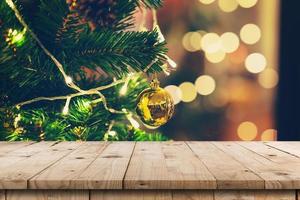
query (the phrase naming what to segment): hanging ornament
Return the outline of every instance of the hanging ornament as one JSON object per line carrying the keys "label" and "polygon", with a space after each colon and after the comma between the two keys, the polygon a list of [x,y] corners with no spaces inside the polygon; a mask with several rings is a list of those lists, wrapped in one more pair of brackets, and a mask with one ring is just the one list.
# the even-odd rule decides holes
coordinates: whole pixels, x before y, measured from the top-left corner
{"label": "hanging ornament", "polygon": [[174,110],[174,103],[172,98],[170,94],[165,90],[160,87],[159,86],[159,81],[155,78],[151,83],[149,88],[142,91],[138,98],[137,103],[136,111],[141,120],[145,125],[146,127],[151,128],[157,128],[164,124],[172,117]]}
{"label": "hanging ornament", "polygon": [[117,10],[115,8],[117,4],[117,0],[66,0],[68,5],[69,5],[70,10],[75,10],[85,21],[89,23],[92,29],[96,27],[111,27],[117,24],[118,22],[116,14],[117,14]]}

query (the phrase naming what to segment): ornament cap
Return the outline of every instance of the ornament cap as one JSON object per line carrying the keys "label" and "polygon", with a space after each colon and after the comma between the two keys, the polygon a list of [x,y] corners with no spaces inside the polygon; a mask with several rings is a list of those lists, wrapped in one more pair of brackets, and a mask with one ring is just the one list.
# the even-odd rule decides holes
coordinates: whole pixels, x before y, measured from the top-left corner
{"label": "ornament cap", "polygon": [[156,78],[155,78],[151,81],[150,85],[151,89],[158,89],[160,85],[160,83],[158,79]]}

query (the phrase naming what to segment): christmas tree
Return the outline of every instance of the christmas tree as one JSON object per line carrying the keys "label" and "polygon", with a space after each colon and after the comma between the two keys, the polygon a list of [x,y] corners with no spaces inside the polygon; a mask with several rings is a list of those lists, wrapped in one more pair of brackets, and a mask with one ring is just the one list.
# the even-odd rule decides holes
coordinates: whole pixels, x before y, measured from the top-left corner
{"label": "christmas tree", "polygon": [[[165,41],[157,24],[155,12],[162,4],[162,0],[38,0],[34,1],[26,0],[2,0],[0,4],[0,117],[0,140],[166,140],[164,136],[158,133],[149,134],[139,129],[135,112],[138,95],[150,85],[144,75],[150,75],[154,73],[169,72],[170,64],[174,64],[166,55]],[[145,19],[147,13],[153,13],[154,27],[150,30],[145,29]],[[141,12],[143,16],[142,22],[138,25],[140,30],[134,32],[136,25],[134,16],[136,12]]]}

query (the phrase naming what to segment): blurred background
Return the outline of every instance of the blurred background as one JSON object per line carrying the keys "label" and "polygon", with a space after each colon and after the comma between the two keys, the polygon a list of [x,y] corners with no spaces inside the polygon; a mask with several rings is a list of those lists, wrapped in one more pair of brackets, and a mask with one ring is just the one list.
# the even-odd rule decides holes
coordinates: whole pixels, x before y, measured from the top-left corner
{"label": "blurred background", "polygon": [[[171,138],[177,140],[243,140],[247,141],[256,140],[295,140],[300,137],[295,128],[290,127],[289,121],[294,120],[293,125],[297,124],[297,116],[291,116],[286,107],[291,102],[289,98],[296,100],[295,98],[284,93],[292,89],[287,84],[296,85],[292,80],[292,75],[288,75],[285,83],[281,83],[281,68],[284,68],[279,63],[286,65],[285,61],[289,62],[287,56],[283,55],[284,46],[280,45],[280,38],[284,37],[292,42],[293,33],[286,34],[280,33],[281,25],[290,20],[287,16],[284,20],[282,15],[288,16],[295,9],[292,1],[281,2],[276,0],[166,0],[165,5],[158,13],[159,25],[168,43],[169,55],[178,65],[177,70],[166,77],[161,76],[162,86],[171,93],[176,104],[176,112],[171,121],[161,128],[162,132]],[[295,106],[290,108],[290,112],[296,111]],[[281,101],[285,101],[283,107],[279,106]],[[292,22],[285,26],[293,27]],[[280,92],[281,84],[284,92]],[[281,93],[285,98],[280,99]],[[280,121],[284,122],[284,125],[280,125]],[[289,51],[290,45],[286,44]],[[294,89],[292,93],[298,93]]]}

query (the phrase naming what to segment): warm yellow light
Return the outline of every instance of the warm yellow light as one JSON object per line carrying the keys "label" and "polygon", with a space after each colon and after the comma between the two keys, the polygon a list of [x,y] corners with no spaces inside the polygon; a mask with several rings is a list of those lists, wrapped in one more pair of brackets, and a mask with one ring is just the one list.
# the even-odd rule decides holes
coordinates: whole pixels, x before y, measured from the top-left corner
{"label": "warm yellow light", "polygon": [[202,95],[208,95],[214,92],[215,88],[216,88],[216,84],[214,79],[210,76],[206,75],[201,75],[203,76],[198,77],[195,82],[195,85],[198,93]]}
{"label": "warm yellow light", "polygon": [[197,51],[201,49],[201,41],[202,37],[200,33],[198,32],[189,32],[185,34],[182,40],[182,44],[184,48],[188,51],[193,52]]}
{"label": "warm yellow light", "polygon": [[219,36],[215,33],[208,33],[204,35],[201,40],[201,47],[205,52],[212,53],[219,51],[221,48],[221,40]]}
{"label": "warm yellow light", "polygon": [[255,6],[258,0],[236,0],[241,7],[245,8],[249,8]]}
{"label": "warm yellow light", "polygon": [[237,9],[238,5],[237,1],[235,0],[219,0],[218,3],[220,9],[225,12],[232,12]]}
{"label": "warm yellow light", "polygon": [[261,54],[259,53],[253,53],[249,55],[248,56],[245,61],[245,65],[247,70],[252,73],[257,73],[262,72],[265,68],[267,64],[266,58]]}
{"label": "warm yellow light", "polygon": [[200,0],[198,1],[204,4],[210,4],[214,2],[216,0]]}
{"label": "warm yellow light", "polygon": [[189,82],[183,82],[179,87],[181,91],[182,95],[181,100],[184,102],[191,102],[196,98],[197,94],[196,88],[195,87],[193,83]]}
{"label": "warm yellow light", "polygon": [[273,88],[277,85],[279,77],[278,78],[278,74],[276,70],[269,68],[266,69],[262,72],[259,74],[258,79],[259,84],[263,87],[267,89]]}
{"label": "warm yellow light", "polygon": [[206,52],[205,55],[206,58],[209,62],[214,63],[218,63],[222,61],[223,59],[224,61],[225,55],[226,55],[224,51],[220,50],[219,51],[211,53]]}
{"label": "warm yellow light", "polygon": [[277,137],[277,130],[273,129],[268,129],[264,131],[261,136],[261,140],[264,141],[275,141]]}
{"label": "warm yellow light", "polygon": [[227,33],[222,34],[220,38],[221,40],[222,50],[227,53],[229,53],[233,52],[237,50],[239,46],[239,40],[238,36],[234,33],[230,32],[225,32]]}
{"label": "warm yellow light", "polygon": [[259,41],[259,40],[261,36],[261,31],[259,27],[257,25],[253,24],[247,24],[243,26],[240,31],[240,36],[242,41],[247,44],[254,44]]}
{"label": "warm yellow light", "polygon": [[257,128],[255,124],[252,122],[246,121],[242,123],[241,123],[238,128],[237,131],[238,135],[240,139],[246,141],[250,141],[255,139],[257,135]]}
{"label": "warm yellow light", "polygon": [[182,92],[181,92],[180,88],[174,85],[168,85],[170,86],[166,86],[164,89],[169,92],[170,96],[171,95],[174,102],[174,104],[178,104],[181,100],[182,96]]}
{"label": "warm yellow light", "polygon": [[70,76],[66,76],[68,77],[65,77],[65,80],[66,84],[70,85],[73,81],[71,77]]}
{"label": "warm yellow light", "polygon": [[189,39],[190,44],[196,51],[201,49],[201,41],[202,37],[200,33],[198,32],[192,32]]}

